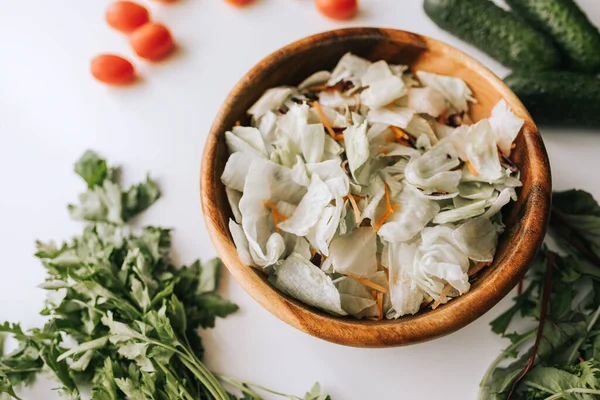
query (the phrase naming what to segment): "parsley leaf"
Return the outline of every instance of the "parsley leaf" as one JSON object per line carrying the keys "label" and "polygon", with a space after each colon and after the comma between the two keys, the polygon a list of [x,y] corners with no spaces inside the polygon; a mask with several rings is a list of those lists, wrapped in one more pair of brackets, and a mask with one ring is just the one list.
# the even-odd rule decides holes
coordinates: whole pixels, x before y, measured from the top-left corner
{"label": "parsley leaf", "polygon": [[[514,305],[491,323],[492,331],[510,339],[511,343],[494,361],[485,373],[481,383],[480,398],[504,400],[512,398],[537,399],[596,399],[600,393],[600,330],[600,207],[590,194],[579,190],[554,193],[549,235],[566,254],[562,256],[544,246],[527,275],[527,289],[514,298]],[[507,330],[519,316],[535,324],[537,328],[507,334]],[[506,366],[504,359],[518,357]]]}
{"label": "parsley leaf", "polygon": [[[80,399],[80,385],[92,383],[91,400],[149,399],[228,400],[236,398],[221,385],[228,378],[215,376],[201,361],[204,350],[198,330],[215,326],[217,318],[226,316],[238,310],[236,305],[224,299],[217,293],[222,264],[218,258],[203,264],[198,260],[188,267],[178,268],[171,263],[169,255],[171,248],[170,230],[158,227],[146,227],[138,232],[127,222],[150,206],[159,198],[159,188],[151,178],[124,191],[116,179],[115,170],[93,152],[86,152],[76,164],[75,170],[86,182],[88,190],[80,195],[79,204],[68,206],[72,218],[86,222],[82,234],[61,244],[37,242],[36,254],[48,274],[40,287],[49,292],[42,314],[50,318],[45,327],[25,332],[18,324],[2,323],[0,333],[11,335],[20,344],[16,350],[6,355],[0,350],[0,392],[18,399],[15,388],[32,382],[39,371],[50,370],[61,385],[60,392],[67,398]],[[316,386],[304,400],[329,400]],[[250,384],[245,383],[237,389],[248,395]],[[297,397],[279,394],[290,399],[303,400]],[[249,398],[259,400],[263,398],[257,395]]]}

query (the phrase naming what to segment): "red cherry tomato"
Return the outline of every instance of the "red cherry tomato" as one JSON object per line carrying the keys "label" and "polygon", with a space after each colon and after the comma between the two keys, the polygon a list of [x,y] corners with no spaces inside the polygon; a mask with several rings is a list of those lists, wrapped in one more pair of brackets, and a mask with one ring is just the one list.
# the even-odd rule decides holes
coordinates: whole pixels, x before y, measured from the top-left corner
{"label": "red cherry tomato", "polygon": [[247,5],[254,1],[252,0],[225,0],[227,3],[236,7],[242,7]]}
{"label": "red cherry tomato", "polygon": [[128,33],[149,22],[150,16],[148,10],[144,7],[136,3],[129,1],[117,1],[111,4],[110,4],[106,11],[106,21],[113,28],[123,32]]}
{"label": "red cherry tomato", "polygon": [[358,0],[315,0],[316,6],[320,13],[330,18],[338,20],[347,20],[353,18],[356,14],[358,10]]}
{"label": "red cherry tomato", "polygon": [[133,32],[130,37],[130,44],[138,56],[149,60],[156,61],[165,57],[173,50],[175,46],[173,38],[169,30],[163,25],[156,23],[148,23]]}
{"label": "red cherry tomato", "polygon": [[95,57],[91,62],[91,74],[99,81],[111,85],[125,85],[135,81],[135,70],[131,62],[117,55],[107,54],[102,54]]}

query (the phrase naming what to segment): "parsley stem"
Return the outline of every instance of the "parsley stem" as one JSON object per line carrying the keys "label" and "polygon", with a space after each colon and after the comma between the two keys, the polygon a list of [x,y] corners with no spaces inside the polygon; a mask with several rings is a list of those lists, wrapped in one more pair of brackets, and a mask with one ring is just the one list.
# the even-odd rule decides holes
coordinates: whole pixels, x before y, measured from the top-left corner
{"label": "parsley stem", "polygon": [[[175,374],[172,372],[161,363],[155,363],[164,371],[165,375],[170,376],[176,381]],[[195,400],[195,398],[186,390],[185,386],[181,385],[179,385],[180,390],[184,393],[183,394],[187,400]]]}
{"label": "parsley stem", "polygon": [[567,394],[575,393],[588,394],[600,394],[600,390],[595,389],[581,388],[570,388],[572,389],[567,389],[563,391],[559,392],[556,393],[551,396],[545,398],[544,400],[554,400],[563,398]]}
{"label": "parsley stem", "polygon": [[204,385],[213,397],[217,400],[229,400],[229,397],[223,388],[216,380],[212,381],[211,376],[214,380],[214,376],[202,365],[199,365],[188,359],[187,357],[180,354],[179,358],[185,366],[193,372]]}
{"label": "parsley stem", "polygon": [[243,382],[236,379],[230,378],[222,375],[216,374],[217,377],[224,382],[240,390],[244,394],[250,395],[253,400],[264,400],[261,396],[249,387],[244,384]]}
{"label": "parsley stem", "polygon": [[221,390],[224,395],[226,400],[228,400],[229,397],[225,392],[220,383],[214,374],[206,368],[207,367],[203,364],[189,347],[182,346],[187,353],[190,359],[204,374],[215,387]]}
{"label": "parsley stem", "polygon": [[513,343],[504,350],[500,355],[495,358],[486,371],[481,381],[480,386],[485,386],[496,367],[500,363],[508,357],[507,355],[515,351],[527,341],[535,337],[538,328],[534,328],[523,335],[520,339]]}
{"label": "parsley stem", "polygon": [[534,344],[531,350],[531,354],[526,365],[521,373],[513,383],[511,389],[508,394],[507,400],[511,400],[510,399],[520,381],[524,378],[529,371],[534,365],[535,361],[541,341],[544,335],[544,328],[547,318],[547,314],[550,301],[552,282],[552,272],[555,267],[554,264],[556,253],[549,251],[547,253],[547,263],[541,301],[538,327]]}
{"label": "parsley stem", "polygon": [[257,384],[241,380],[223,375],[222,374],[214,373],[215,376],[221,380],[239,389],[243,392],[254,396],[258,396],[255,399],[262,400],[262,397],[249,387],[253,387],[259,389],[268,393],[283,397],[292,400],[303,400],[296,396],[290,395],[272,390]]}
{"label": "parsley stem", "polygon": [[576,345],[572,346],[571,352],[567,360],[566,365],[571,365],[575,360],[578,352],[580,348],[583,343],[588,337],[590,332],[596,323],[600,315],[600,304],[592,316],[587,326],[587,331],[585,336],[578,339]]}
{"label": "parsley stem", "polygon": [[188,369],[206,386],[210,393],[214,396],[216,400],[229,400],[229,397],[223,388],[212,373],[204,366],[202,362],[198,360],[192,352],[180,343],[176,346],[180,346],[185,351],[181,351],[175,347],[157,341],[144,336],[142,339],[153,345],[167,349],[175,353]]}

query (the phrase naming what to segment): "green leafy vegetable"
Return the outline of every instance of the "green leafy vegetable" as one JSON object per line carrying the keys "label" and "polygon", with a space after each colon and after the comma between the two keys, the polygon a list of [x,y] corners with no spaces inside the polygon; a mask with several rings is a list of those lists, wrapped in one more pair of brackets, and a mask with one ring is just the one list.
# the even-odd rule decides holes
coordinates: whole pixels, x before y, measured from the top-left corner
{"label": "green leafy vegetable", "polygon": [[[76,163],[75,170],[87,183],[88,191],[80,195],[80,204],[69,206],[71,217],[87,222],[82,234],[60,245],[38,242],[36,255],[45,267],[47,276],[41,287],[49,292],[42,313],[50,319],[43,328],[25,331],[17,324],[3,323],[0,332],[11,336],[19,343],[15,351],[5,355],[0,342],[0,393],[18,399],[15,389],[20,385],[32,383],[37,373],[49,369],[60,383],[60,391],[66,398],[81,399],[80,388],[91,383],[91,400],[139,399],[230,400],[238,399],[223,386],[223,382],[232,382],[231,389],[240,389],[243,398],[262,399],[248,383],[218,376],[208,370],[201,360],[204,351],[198,329],[214,327],[216,318],[226,316],[239,309],[236,305],[222,298],[217,292],[222,262],[217,259],[201,264],[198,260],[188,267],[177,268],[170,261],[169,253],[171,246],[170,231],[159,227],[147,227],[137,232],[126,222],[152,205],[159,197],[158,186],[151,178],[124,191],[116,180],[114,169],[108,167],[105,161],[92,152],[88,152]],[[304,400],[329,400],[328,396],[322,394],[316,385]],[[281,395],[291,399],[300,399],[293,396]]]}
{"label": "green leafy vegetable", "polygon": [[[554,193],[549,235],[557,245],[556,252],[544,247],[529,272],[527,288],[515,297],[513,306],[490,323],[494,332],[510,339],[511,343],[489,367],[481,381],[480,399],[564,399],[593,400],[600,396],[600,294],[600,207],[589,193],[577,190]],[[523,332],[507,333],[514,322],[519,316],[538,325]]]}

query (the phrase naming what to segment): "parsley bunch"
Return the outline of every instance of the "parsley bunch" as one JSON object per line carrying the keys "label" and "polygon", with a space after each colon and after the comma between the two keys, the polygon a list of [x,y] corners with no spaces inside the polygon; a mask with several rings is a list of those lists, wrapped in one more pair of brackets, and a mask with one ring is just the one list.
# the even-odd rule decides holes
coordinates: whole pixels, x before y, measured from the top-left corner
{"label": "parsley bunch", "polygon": [[[68,205],[71,217],[87,222],[82,234],[61,245],[37,242],[37,255],[47,271],[47,277],[41,287],[49,292],[42,314],[50,318],[44,327],[24,332],[18,324],[3,323],[0,331],[13,336],[18,342],[18,349],[4,356],[0,340],[0,392],[19,400],[14,387],[33,382],[36,374],[44,370],[51,370],[60,383],[62,395],[71,399],[81,399],[80,388],[91,384],[92,400],[142,399],[225,400],[239,399],[224,388],[222,382],[242,393],[243,399],[263,399],[254,389],[263,390],[292,399],[301,398],[281,394],[238,380],[217,375],[208,370],[201,360],[204,351],[198,329],[214,327],[216,317],[224,317],[236,311],[238,307],[220,296],[217,291],[222,264],[218,258],[203,264],[197,261],[188,267],[176,268],[169,260],[171,243],[169,229],[148,226],[137,233],[127,222],[152,205],[159,198],[159,188],[149,176],[145,181],[124,191],[117,181],[117,171],[92,152],[86,152],[75,166],[75,171],[87,182],[88,190],[80,196],[78,205]],[[312,391],[305,396],[305,400],[326,400],[330,397],[322,394],[316,384]]]}

